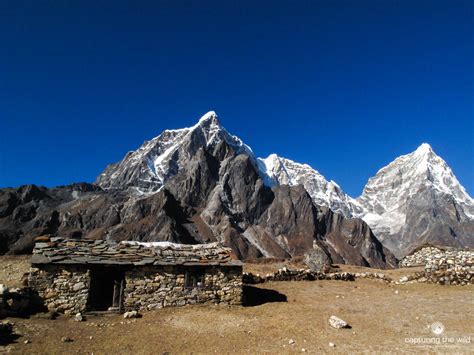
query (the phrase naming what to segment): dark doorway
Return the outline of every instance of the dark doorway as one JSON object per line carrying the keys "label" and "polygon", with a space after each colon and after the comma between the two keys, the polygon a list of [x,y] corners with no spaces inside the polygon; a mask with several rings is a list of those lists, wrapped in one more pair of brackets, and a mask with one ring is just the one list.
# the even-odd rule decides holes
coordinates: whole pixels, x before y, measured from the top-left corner
{"label": "dark doorway", "polygon": [[100,269],[95,269],[90,271],[90,285],[88,303],[87,309],[90,311],[121,311],[122,299],[124,286],[124,272],[118,270],[106,268],[102,268]]}

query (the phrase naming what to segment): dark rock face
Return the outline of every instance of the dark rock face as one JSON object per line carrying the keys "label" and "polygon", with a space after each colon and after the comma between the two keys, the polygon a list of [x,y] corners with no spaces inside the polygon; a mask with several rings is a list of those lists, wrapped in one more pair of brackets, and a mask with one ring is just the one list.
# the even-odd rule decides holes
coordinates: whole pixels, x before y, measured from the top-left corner
{"label": "dark rock face", "polygon": [[18,188],[0,190],[0,253],[23,253],[31,251],[34,237],[46,234],[77,238],[152,241],[166,241],[191,244],[217,241],[231,248],[240,259],[267,257],[284,258],[303,255],[315,245],[327,252],[334,262],[379,267],[397,267],[396,259],[376,239],[367,225],[361,219],[347,219],[326,208],[316,206],[304,187],[283,185],[271,188],[265,185],[256,159],[251,152],[240,140],[221,128],[216,118],[211,115],[192,128],[165,132],[136,151],[130,153],[119,163],[108,167],[98,178],[98,185],[76,184],[49,189],[31,185]]}
{"label": "dark rock face", "polygon": [[[465,216],[462,210],[451,195],[441,193],[434,191],[425,189],[419,191],[416,199],[411,200],[406,210],[417,212],[408,213],[406,217],[406,224],[411,227],[402,231],[398,235],[400,255],[404,255],[417,246],[428,243],[448,246],[460,248],[468,246],[473,248],[474,223]],[[396,236],[387,239],[395,247]]]}

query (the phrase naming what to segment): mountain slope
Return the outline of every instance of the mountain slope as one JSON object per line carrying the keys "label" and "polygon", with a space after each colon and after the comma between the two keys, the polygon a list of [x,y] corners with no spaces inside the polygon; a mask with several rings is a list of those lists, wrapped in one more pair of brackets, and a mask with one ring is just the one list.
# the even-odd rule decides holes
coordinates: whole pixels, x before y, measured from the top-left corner
{"label": "mountain slope", "polygon": [[424,243],[432,243],[458,247],[465,246],[474,246],[474,241],[472,237],[474,229],[474,201],[467,193],[444,160],[439,157],[428,144],[424,143],[414,152],[397,158],[391,163],[377,172],[376,176],[370,179],[364,189],[363,194],[356,200],[365,210],[359,216],[367,222],[381,242],[398,256],[402,256],[415,247]]}

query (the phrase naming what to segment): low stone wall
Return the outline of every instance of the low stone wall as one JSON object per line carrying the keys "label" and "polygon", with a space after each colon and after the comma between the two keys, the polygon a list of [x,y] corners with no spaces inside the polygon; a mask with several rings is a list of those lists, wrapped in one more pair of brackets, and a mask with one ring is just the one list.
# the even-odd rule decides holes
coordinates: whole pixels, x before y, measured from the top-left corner
{"label": "low stone wall", "polygon": [[89,282],[89,272],[86,268],[70,267],[67,269],[59,269],[55,267],[48,266],[43,269],[33,269],[28,276],[28,285],[37,291],[42,298],[49,311],[54,311],[63,313],[67,315],[71,315],[79,312],[83,312],[86,308],[88,296]]}
{"label": "low stone wall", "polygon": [[295,269],[293,270],[285,267],[273,273],[268,274],[264,276],[260,276],[259,274],[245,273],[243,275],[243,284],[257,284],[272,281],[304,281],[327,280],[353,281],[357,278],[378,279],[386,282],[390,282],[393,280],[382,273],[372,273],[368,272],[358,273],[344,272],[326,273],[315,271],[308,269]]}
{"label": "low stone wall", "polygon": [[444,248],[433,246],[425,246],[407,256],[400,260],[399,267],[406,267],[423,266],[431,259],[433,255],[443,252]]}
{"label": "low stone wall", "polygon": [[242,276],[241,267],[205,267],[204,274],[204,284],[202,287],[190,288],[185,288],[185,276],[186,268],[176,266],[166,266],[159,269],[149,267],[145,267],[131,271],[126,272],[125,277],[126,286],[124,294],[124,308],[127,310],[149,310],[172,306],[182,306],[187,304],[206,303],[222,303],[232,305],[236,305],[241,304],[242,298]]}
{"label": "low stone wall", "polygon": [[432,255],[427,261],[425,267],[425,276],[428,282],[443,284],[461,285],[470,284],[474,284],[474,251],[468,250],[446,250]]}

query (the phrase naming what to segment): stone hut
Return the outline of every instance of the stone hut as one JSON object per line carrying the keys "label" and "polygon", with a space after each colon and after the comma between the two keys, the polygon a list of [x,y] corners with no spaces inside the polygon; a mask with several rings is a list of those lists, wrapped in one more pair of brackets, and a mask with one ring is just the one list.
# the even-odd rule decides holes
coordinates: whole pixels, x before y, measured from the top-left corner
{"label": "stone hut", "polygon": [[77,240],[57,238],[36,241],[31,261],[33,268],[28,277],[28,285],[38,291],[50,311],[56,311],[71,315],[79,312],[96,311],[110,311],[149,310],[172,306],[201,303],[222,303],[232,305],[240,304],[242,296],[242,263],[234,258],[230,249],[222,247],[217,244],[185,245],[166,242],[144,243],[130,241],[115,243],[99,240]]}

